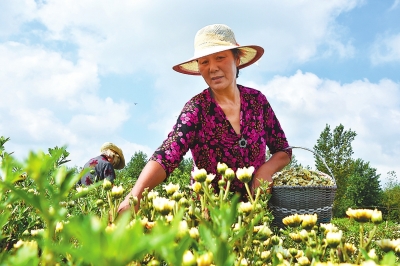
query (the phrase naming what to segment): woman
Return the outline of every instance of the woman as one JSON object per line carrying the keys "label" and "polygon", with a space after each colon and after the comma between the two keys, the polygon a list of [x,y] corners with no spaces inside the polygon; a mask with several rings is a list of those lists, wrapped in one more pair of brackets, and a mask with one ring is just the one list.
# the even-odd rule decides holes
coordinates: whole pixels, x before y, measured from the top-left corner
{"label": "woman", "polygon": [[[129,199],[132,195],[140,199],[145,188],[153,189],[157,185],[164,181],[168,176],[179,164],[186,152],[190,149],[195,164],[198,169],[204,168],[209,173],[217,174],[217,162],[225,163],[235,171],[239,168],[254,166],[255,170],[252,183],[253,190],[260,185],[260,179],[271,182],[273,174],[280,170],[290,162],[291,156],[291,149],[284,150],[289,146],[284,133],[266,97],[259,91],[236,84],[239,70],[257,61],[263,54],[263,48],[255,45],[245,46],[238,45],[232,31],[228,26],[222,24],[208,25],[196,33],[195,40],[195,55],[187,61],[173,67],[174,70],[184,74],[195,75],[201,75],[209,87],[186,103],[175,125],[165,141],[155,152],[142,171],[136,183],[119,207],[119,212],[129,209]],[[236,177],[231,185],[231,190],[246,195],[245,187]],[[217,175],[213,182],[214,189],[218,191],[218,181],[221,177]],[[272,155],[266,162],[266,147],[268,147]]]}
{"label": "woman", "polygon": [[106,142],[101,146],[100,150],[101,154],[100,155],[89,160],[84,166],[83,171],[86,169],[90,169],[85,173],[79,181],[77,185],[84,185],[88,186],[96,182],[107,178],[112,184],[115,178],[115,173],[114,169],[122,169],[125,165],[125,161],[124,156],[122,151],[119,147],[114,144],[110,142]]}

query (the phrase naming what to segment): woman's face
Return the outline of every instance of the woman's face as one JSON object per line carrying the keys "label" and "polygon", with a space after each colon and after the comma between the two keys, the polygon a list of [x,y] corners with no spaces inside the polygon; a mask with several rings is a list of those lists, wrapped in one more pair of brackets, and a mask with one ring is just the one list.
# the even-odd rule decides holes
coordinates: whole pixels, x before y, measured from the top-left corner
{"label": "woman's face", "polygon": [[235,59],[231,50],[227,50],[206,56],[198,59],[198,64],[199,70],[202,76],[210,88],[214,90],[222,90],[228,88],[232,86],[236,86],[236,76],[237,66],[239,65],[240,59]]}

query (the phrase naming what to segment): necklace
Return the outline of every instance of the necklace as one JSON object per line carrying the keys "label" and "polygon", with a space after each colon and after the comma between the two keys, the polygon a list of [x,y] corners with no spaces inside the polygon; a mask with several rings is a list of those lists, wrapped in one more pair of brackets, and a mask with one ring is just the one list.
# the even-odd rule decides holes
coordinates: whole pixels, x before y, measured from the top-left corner
{"label": "necklace", "polygon": [[238,141],[240,142],[238,142],[240,147],[243,148],[245,148],[247,144],[247,140],[242,136],[242,138]]}

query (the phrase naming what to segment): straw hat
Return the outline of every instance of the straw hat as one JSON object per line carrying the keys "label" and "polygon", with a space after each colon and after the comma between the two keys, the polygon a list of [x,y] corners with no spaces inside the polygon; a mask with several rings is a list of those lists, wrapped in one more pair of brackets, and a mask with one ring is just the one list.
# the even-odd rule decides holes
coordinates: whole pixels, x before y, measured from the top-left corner
{"label": "straw hat", "polygon": [[197,62],[196,60],[204,56],[219,52],[236,48],[243,50],[244,54],[240,59],[239,69],[249,66],[255,62],[263,55],[264,51],[262,47],[255,45],[239,45],[236,41],[233,31],[226,25],[222,24],[213,24],[200,29],[195,36],[194,45],[194,56],[188,60],[173,67],[175,71],[185,74],[194,75],[200,75]]}
{"label": "straw hat", "polygon": [[109,149],[115,152],[119,155],[120,159],[120,163],[119,161],[118,165],[114,166],[115,169],[121,169],[125,167],[125,161],[124,156],[122,151],[119,147],[114,144],[110,142],[107,142],[102,145],[100,150],[101,152],[105,150]]}

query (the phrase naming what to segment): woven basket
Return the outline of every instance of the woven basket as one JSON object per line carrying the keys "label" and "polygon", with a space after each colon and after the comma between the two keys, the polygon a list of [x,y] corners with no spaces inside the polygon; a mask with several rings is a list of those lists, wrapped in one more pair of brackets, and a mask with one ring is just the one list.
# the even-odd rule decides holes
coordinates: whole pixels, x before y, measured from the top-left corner
{"label": "woven basket", "polygon": [[310,151],[321,158],[326,167],[330,171],[331,175],[321,173],[333,181],[334,186],[274,186],[272,189],[272,195],[269,203],[269,207],[274,217],[273,223],[271,224],[280,228],[284,228],[285,226],[282,221],[283,218],[295,214],[312,214],[316,213],[318,217],[317,223],[330,223],[332,216],[332,211],[333,203],[337,189],[336,182],[330,169],[326,164],[324,159],[315,152],[309,149],[300,147],[288,147],[291,148],[298,148]]}

